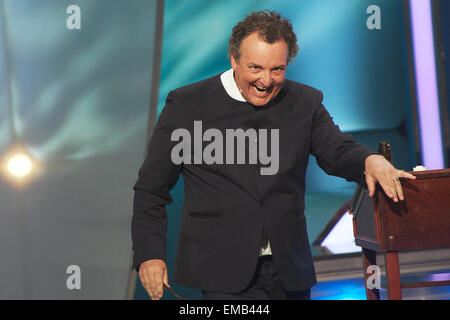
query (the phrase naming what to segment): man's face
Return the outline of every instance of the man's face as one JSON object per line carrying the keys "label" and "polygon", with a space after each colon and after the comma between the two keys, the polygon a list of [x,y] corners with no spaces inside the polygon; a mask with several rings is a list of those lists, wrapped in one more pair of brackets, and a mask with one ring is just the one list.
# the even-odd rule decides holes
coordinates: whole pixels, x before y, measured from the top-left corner
{"label": "man's face", "polygon": [[264,106],[278,94],[282,87],[285,77],[288,55],[288,48],[287,43],[283,40],[270,44],[261,39],[259,35],[255,32],[246,37],[242,42],[240,48],[240,57],[238,61],[231,54],[231,62],[236,83],[246,101],[256,106]]}

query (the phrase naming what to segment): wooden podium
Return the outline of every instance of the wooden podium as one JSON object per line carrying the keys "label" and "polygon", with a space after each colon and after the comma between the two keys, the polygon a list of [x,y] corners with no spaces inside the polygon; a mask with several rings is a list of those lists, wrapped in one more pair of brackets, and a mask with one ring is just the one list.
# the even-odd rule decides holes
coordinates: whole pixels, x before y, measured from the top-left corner
{"label": "wooden podium", "polygon": [[450,248],[450,169],[418,171],[410,173],[416,176],[416,180],[401,179],[405,200],[396,203],[386,196],[379,185],[373,198],[369,198],[367,189],[358,188],[351,202],[350,211],[353,215],[353,225],[356,244],[362,247],[365,285],[367,300],[380,299],[379,289],[368,289],[367,284],[369,275],[366,271],[370,265],[376,265],[376,253],[383,253],[385,257],[386,273],[388,288],[388,299],[402,299],[401,288],[408,288],[450,285],[450,281],[437,281],[406,283],[401,282],[398,253],[402,251],[443,248]]}

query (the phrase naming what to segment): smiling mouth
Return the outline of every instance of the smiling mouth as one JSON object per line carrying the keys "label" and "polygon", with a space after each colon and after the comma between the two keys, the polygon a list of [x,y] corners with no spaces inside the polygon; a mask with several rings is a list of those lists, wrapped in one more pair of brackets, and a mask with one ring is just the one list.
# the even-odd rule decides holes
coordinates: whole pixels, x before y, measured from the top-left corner
{"label": "smiling mouth", "polygon": [[255,90],[256,92],[261,93],[266,93],[270,91],[271,87],[272,86],[266,87],[262,86],[252,85],[252,86]]}

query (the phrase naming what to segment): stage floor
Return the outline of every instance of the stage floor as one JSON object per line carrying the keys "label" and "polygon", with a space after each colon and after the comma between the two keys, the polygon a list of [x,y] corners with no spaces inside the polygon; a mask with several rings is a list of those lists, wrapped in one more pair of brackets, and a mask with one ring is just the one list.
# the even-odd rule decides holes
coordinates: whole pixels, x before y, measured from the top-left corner
{"label": "stage floor", "polygon": [[[313,300],[366,300],[364,282],[363,278],[357,278],[353,279],[338,280],[319,282],[312,288],[311,295]],[[450,286],[442,286],[440,287],[410,288],[406,289],[402,289],[403,300],[450,300]],[[444,270],[426,274],[409,274],[406,276],[402,276],[402,283],[409,282],[415,282],[443,280],[450,280],[450,270]],[[382,277],[382,287],[380,291],[381,300],[387,299],[386,279]]]}

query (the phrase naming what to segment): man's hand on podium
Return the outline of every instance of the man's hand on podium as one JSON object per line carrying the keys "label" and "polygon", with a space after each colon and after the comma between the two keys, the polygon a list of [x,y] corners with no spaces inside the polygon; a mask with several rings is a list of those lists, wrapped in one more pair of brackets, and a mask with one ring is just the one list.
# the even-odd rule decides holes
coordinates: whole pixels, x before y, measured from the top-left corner
{"label": "man's hand on podium", "polygon": [[375,187],[376,183],[379,183],[388,197],[394,200],[394,202],[403,201],[404,197],[401,183],[399,178],[404,178],[414,180],[415,176],[402,170],[397,169],[387,160],[381,155],[372,154],[365,159],[365,174],[366,182],[369,192],[369,196],[372,197],[375,192]]}

